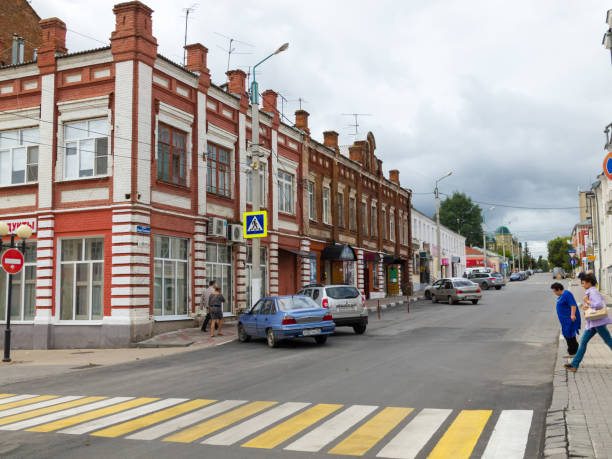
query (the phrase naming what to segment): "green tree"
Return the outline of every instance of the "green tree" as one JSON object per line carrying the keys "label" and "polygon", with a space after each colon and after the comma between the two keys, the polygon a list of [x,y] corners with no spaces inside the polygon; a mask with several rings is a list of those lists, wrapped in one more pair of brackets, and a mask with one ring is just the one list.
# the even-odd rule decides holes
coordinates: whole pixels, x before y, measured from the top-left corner
{"label": "green tree", "polygon": [[546,272],[550,271],[549,270],[549,265],[548,260],[545,259],[540,255],[537,260],[535,265],[536,267],[536,269],[541,269]]}
{"label": "green tree", "polygon": [[558,237],[548,242],[548,261],[552,267],[561,267],[569,272],[571,269],[569,262],[569,256],[567,252],[573,248],[567,241],[570,237]]}
{"label": "green tree", "polygon": [[454,192],[452,196],[445,199],[440,206],[440,220],[441,224],[454,231],[466,237],[466,245],[482,246],[483,238],[482,223],[483,221],[481,208],[476,204],[464,193]]}

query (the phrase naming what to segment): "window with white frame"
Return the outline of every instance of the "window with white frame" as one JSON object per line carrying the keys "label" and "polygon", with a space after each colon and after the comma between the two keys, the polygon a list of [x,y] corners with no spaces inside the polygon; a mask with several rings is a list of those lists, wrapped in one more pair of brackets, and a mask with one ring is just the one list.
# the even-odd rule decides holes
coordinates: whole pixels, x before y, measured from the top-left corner
{"label": "window with white frame", "polygon": [[[11,320],[16,321],[30,321],[34,319],[35,311],[36,283],[36,243],[28,243],[24,255],[24,264],[23,269],[19,273],[12,276],[11,315]],[[4,270],[0,270],[0,321],[5,321],[7,317],[8,291],[8,275]]]}
{"label": "window with white frame", "polygon": [[230,162],[230,150],[208,142],[207,149],[207,191],[214,194],[227,197],[231,197],[231,185]]}
{"label": "window with white frame", "polygon": [[316,221],[315,200],[315,189],[313,181],[309,181],[308,184],[308,189],[309,211],[309,219],[314,221],[315,219]]}
{"label": "window with white frame", "polygon": [[61,239],[60,302],[60,320],[101,320],[103,316],[104,276],[104,239],[101,237],[89,238]]}
{"label": "window with white frame", "polygon": [[37,182],[38,178],[38,151],[39,131],[38,127],[29,128],[0,132],[0,186],[33,183]]}
{"label": "window with white frame", "polygon": [[73,179],[107,175],[108,171],[109,139],[109,126],[108,117],[95,119],[85,120],[64,123],[65,170],[64,173],[64,179]]}
{"label": "window with white frame", "polygon": [[361,218],[362,228],[361,228],[363,236],[367,236],[368,234],[368,227],[367,222],[368,224],[367,213],[367,205],[364,201],[361,204]]}
{"label": "window with white frame", "polygon": [[329,188],[324,187],[323,190],[323,223],[328,224],[329,224]]}
{"label": "window with white frame", "polygon": [[375,205],[372,205],[371,210],[371,230],[373,238],[378,236],[377,212],[377,209]]}
{"label": "window with white frame", "polygon": [[188,239],[159,235],[154,235],[154,315],[159,317],[170,316],[182,316],[187,315],[188,309]]}
{"label": "window with white frame", "polygon": [[337,223],[340,228],[344,228],[344,196],[343,192],[338,192],[337,196],[338,202],[338,210]]}
{"label": "window with white frame", "polygon": [[391,214],[389,220],[389,240],[393,242],[395,241],[395,223],[394,214]]}
{"label": "window with white frame", "polygon": [[279,211],[292,214],[294,211],[293,188],[294,176],[291,174],[281,170],[278,170],[278,201]]}
{"label": "window with white frame", "polygon": [[[266,172],[265,167],[260,167],[257,171],[259,178],[260,202],[264,207],[266,203],[266,192],[265,194],[266,186]],[[246,172],[246,185],[247,203],[253,203],[253,176],[254,178],[253,170],[249,168]]]}

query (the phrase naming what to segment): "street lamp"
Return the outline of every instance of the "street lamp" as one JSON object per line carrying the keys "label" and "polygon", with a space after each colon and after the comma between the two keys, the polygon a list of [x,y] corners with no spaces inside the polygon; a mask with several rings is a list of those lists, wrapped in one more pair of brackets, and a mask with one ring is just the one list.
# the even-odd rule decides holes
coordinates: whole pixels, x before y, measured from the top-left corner
{"label": "street lamp", "polygon": [[436,269],[436,274],[442,277],[441,268],[441,242],[440,225],[439,204],[439,200],[438,183],[444,179],[452,175],[452,171],[449,172],[435,181],[435,190],[434,190],[436,202],[436,210],[437,232],[437,246]]}
{"label": "street lamp", "polygon": [[[21,247],[15,244],[15,233],[11,233],[10,243],[6,244],[2,243],[1,238],[7,236],[10,232],[7,224],[1,221],[0,226],[0,250],[12,248],[21,248],[22,254],[25,253],[26,247],[26,241],[32,234],[32,229],[30,226],[23,224],[18,227],[16,234],[22,240]],[[8,273],[8,295],[6,313],[6,325],[4,341],[4,353],[3,362],[11,362],[10,354],[11,332],[10,326],[12,299],[12,278],[13,274]]]}
{"label": "street lamp", "polygon": [[[252,110],[251,109],[252,125],[251,159],[252,177],[252,195],[253,199],[252,206],[252,211],[259,211],[261,206],[260,185],[260,175],[258,171],[259,165],[259,100],[258,85],[256,81],[256,68],[273,56],[284,51],[289,47],[289,43],[285,43],[275,51],[253,66],[253,80],[251,84],[251,98]],[[261,276],[260,257],[260,238],[254,237],[252,244],[252,263],[251,286],[251,301],[253,305],[260,299],[262,282]]]}
{"label": "street lamp", "polygon": [[484,216],[486,211],[492,211],[496,208],[493,206],[488,209],[483,210],[483,225],[482,223],[483,229],[483,257],[484,267],[486,270],[487,264],[487,254],[486,233],[486,229],[485,220]]}

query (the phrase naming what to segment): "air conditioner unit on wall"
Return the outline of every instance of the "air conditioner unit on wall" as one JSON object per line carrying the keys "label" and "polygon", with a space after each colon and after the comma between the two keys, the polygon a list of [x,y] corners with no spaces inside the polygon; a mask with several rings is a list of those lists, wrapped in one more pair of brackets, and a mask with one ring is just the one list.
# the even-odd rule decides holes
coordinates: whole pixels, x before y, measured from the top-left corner
{"label": "air conditioner unit on wall", "polygon": [[228,239],[233,242],[242,242],[244,241],[243,232],[243,226],[239,224],[231,224],[229,225],[228,226]]}
{"label": "air conditioner unit on wall", "polygon": [[208,220],[207,235],[210,236],[223,238],[227,238],[227,221],[220,218],[214,217]]}

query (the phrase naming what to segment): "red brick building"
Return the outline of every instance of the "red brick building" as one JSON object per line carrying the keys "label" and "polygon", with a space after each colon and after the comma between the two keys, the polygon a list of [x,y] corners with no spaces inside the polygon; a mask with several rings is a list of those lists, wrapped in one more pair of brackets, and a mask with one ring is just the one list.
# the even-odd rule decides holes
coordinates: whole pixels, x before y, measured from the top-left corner
{"label": "red brick building", "polygon": [[24,50],[24,61],[31,61],[34,57],[34,50],[39,47],[42,39],[40,26],[39,25],[40,18],[27,0],[2,0],[0,7],[0,66],[12,63],[11,60],[13,34],[23,38]]}
{"label": "red brick building", "polygon": [[[13,225],[25,221],[35,229],[26,254],[26,269],[14,279],[12,314],[15,346],[42,348],[96,347],[124,346],[164,330],[190,326],[199,312],[200,293],[208,280],[215,279],[227,299],[223,312],[229,316],[250,305],[250,244],[242,239],[241,215],[251,209],[252,172],[247,154],[251,137],[251,110],[246,89],[246,75],[241,70],[229,71],[227,89],[211,84],[206,48],[199,44],[187,45],[187,66],[178,65],[158,54],[149,7],[138,1],[115,5],[116,24],[110,47],[71,53],[65,47],[66,24],[55,18],[40,21],[42,41],[36,62],[0,68],[0,219]],[[280,122],[275,92],[266,90],[260,117],[260,148],[265,166],[256,171],[263,177],[263,206],[269,213],[269,235],[262,243],[265,294],[293,293],[308,282],[348,281],[375,295],[400,292],[401,268],[410,259],[410,192],[400,187],[397,170],[387,179],[382,176],[382,162],[376,158],[374,135],[355,143],[346,154],[327,132],[323,145],[309,137],[306,112],[297,112],[295,127]],[[0,274],[0,322],[6,320],[6,274]],[[385,286],[385,272],[392,277]],[[367,212],[367,229],[362,222]]]}

